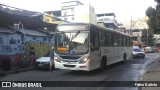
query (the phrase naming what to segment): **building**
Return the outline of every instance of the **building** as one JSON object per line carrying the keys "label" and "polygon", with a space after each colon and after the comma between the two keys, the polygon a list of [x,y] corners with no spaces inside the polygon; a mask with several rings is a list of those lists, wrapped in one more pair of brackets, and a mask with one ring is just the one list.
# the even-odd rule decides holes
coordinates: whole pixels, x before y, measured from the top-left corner
{"label": "building", "polygon": [[127,32],[125,28],[115,28],[114,30],[124,33],[128,33]]}
{"label": "building", "polygon": [[117,22],[116,17],[114,13],[100,13],[102,14],[97,14],[97,21],[98,25],[109,28],[117,28],[118,23]]}
{"label": "building", "polygon": [[74,22],[75,20],[75,6],[79,6],[84,4],[82,3],[77,0],[77,1],[63,2],[60,4],[62,5],[61,8],[61,19],[65,21]]}
{"label": "building", "polygon": [[75,17],[74,22],[84,23],[88,23],[97,24],[97,22],[95,10],[92,6],[88,5],[82,5],[80,6],[75,6],[75,16],[74,14]]}
{"label": "building", "polygon": [[142,31],[139,29],[136,29],[132,30],[132,33],[133,45],[137,45],[142,46],[143,43],[142,43],[141,39],[142,35]]}
{"label": "building", "polygon": [[88,23],[97,24],[96,14],[95,13],[95,9],[91,6],[89,4],[87,5],[83,5],[81,2],[77,1],[71,1],[69,2],[63,2],[62,5],[61,14],[61,18],[63,21],[67,21],[73,23],[71,22],[76,23]]}
{"label": "building", "polygon": [[[30,47],[34,47],[36,50],[37,54],[37,58],[41,57],[42,56],[51,49],[51,44],[52,46],[54,42],[54,38],[53,36],[55,31],[57,27],[57,24],[49,23],[44,22],[42,18],[43,16],[43,14],[38,14],[30,12],[32,11],[21,10],[23,9],[18,10],[16,7],[16,14],[15,11],[14,13],[15,9],[10,9],[10,7],[8,6],[4,8],[3,9],[3,5],[0,4],[0,63],[3,58],[11,57],[11,63],[14,65],[19,65],[21,59],[20,57],[24,52],[26,57],[27,57]],[[30,59],[26,59],[24,60],[28,60]],[[1,68],[1,63],[0,66]]]}
{"label": "building", "polygon": [[48,42],[49,40],[47,34],[34,30],[28,29],[24,29],[25,33],[23,33],[22,29],[19,31],[14,30],[9,28],[4,27],[0,27],[0,56],[3,55],[13,55],[19,53],[20,55],[23,51],[24,52],[22,48],[22,45],[25,44],[23,43],[27,41],[38,42]]}

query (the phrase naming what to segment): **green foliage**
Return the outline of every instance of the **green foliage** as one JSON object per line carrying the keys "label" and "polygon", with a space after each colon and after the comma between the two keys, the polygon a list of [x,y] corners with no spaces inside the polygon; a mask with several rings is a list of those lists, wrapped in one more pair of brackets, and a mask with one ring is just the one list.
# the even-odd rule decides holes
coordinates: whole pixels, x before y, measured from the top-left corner
{"label": "green foliage", "polygon": [[149,27],[150,31],[151,29],[153,33],[160,33],[160,5],[157,5],[156,9],[151,7],[150,7],[146,10],[146,14],[149,19],[148,19],[147,23]]}
{"label": "green foliage", "polygon": [[155,16],[156,12],[156,10],[154,8],[150,7],[146,10],[146,14],[149,18],[153,18]]}
{"label": "green foliage", "polygon": [[[148,30],[147,32],[147,29],[142,29],[141,32],[142,30],[142,35],[141,39],[144,44],[146,45],[149,44],[147,45],[152,46],[154,41],[153,38],[153,33],[150,31]],[[147,37],[147,35],[148,35],[148,36]]]}
{"label": "green foliage", "polygon": [[43,56],[49,51],[51,50],[51,47],[49,43],[43,42],[34,42],[28,41],[27,43],[26,41],[25,50],[25,54],[26,58],[24,59],[29,60],[29,52],[31,47],[35,47],[34,48],[36,52],[36,58],[39,58]]}
{"label": "green foliage", "polygon": [[160,3],[160,0],[154,0],[158,3]]}

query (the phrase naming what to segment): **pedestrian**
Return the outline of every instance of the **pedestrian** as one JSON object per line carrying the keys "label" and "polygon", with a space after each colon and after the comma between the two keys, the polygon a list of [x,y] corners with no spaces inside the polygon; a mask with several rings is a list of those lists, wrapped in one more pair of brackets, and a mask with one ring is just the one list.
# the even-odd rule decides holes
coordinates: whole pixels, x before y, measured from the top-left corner
{"label": "pedestrian", "polygon": [[54,48],[53,46],[50,52],[50,71],[51,73],[53,68],[54,68],[53,64],[54,66]]}
{"label": "pedestrian", "polygon": [[33,67],[35,64],[35,59],[36,61],[35,53],[36,55],[34,47],[31,47],[30,50],[30,62]]}

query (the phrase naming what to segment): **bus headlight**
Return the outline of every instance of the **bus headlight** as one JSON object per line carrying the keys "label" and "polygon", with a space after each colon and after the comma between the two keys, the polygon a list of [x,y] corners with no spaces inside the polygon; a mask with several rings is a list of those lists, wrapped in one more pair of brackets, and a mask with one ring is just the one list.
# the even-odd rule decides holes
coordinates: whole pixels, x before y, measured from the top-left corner
{"label": "bus headlight", "polygon": [[79,63],[81,63],[79,64],[85,63],[89,60],[89,56],[85,56],[85,57],[81,59]]}
{"label": "bus headlight", "polygon": [[55,60],[58,62],[60,62],[60,60],[55,54],[54,59]]}

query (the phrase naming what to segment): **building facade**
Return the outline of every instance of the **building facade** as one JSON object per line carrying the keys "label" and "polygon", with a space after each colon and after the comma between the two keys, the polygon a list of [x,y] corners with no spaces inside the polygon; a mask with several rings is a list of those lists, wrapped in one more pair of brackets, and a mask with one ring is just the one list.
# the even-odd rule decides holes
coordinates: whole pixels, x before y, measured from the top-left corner
{"label": "building facade", "polygon": [[65,21],[74,22],[75,20],[75,6],[77,6],[84,5],[80,2],[78,1],[72,1],[68,2],[62,2],[61,5],[62,5],[61,8],[61,19]]}
{"label": "building facade", "polygon": [[67,21],[73,23],[71,22],[76,23],[88,23],[97,24],[97,22],[95,10],[93,7],[88,4],[89,5],[82,5],[84,4],[78,1],[71,1],[69,2],[64,2],[62,3],[61,14],[61,18],[63,21]]}
{"label": "building facade", "polygon": [[97,21],[98,25],[109,28],[117,28],[118,23],[117,22],[116,17],[114,13],[100,13],[102,14],[97,14]]}
{"label": "building facade", "polygon": [[3,58],[10,57],[11,59],[12,65],[16,65],[19,64],[21,59],[20,60],[21,55],[25,53],[25,44],[28,42],[34,42],[49,43],[49,39],[47,34],[40,32],[36,30],[26,29],[24,29],[24,32],[20,30],[18,33],[16,30],[10,28],[4,27],[0,27],[0,59]]}

